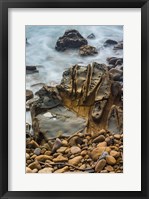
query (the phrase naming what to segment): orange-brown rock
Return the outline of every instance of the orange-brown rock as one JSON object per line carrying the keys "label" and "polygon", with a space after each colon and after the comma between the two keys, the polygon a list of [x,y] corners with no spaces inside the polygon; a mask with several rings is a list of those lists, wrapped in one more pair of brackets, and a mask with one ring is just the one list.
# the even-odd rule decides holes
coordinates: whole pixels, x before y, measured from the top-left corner
{"label": "orange-brown rock", "polygon": [[69,136],[86,128],[89,133],[93,132],[97,133],[103,129],[106,132],[110,132],[114,134],[118,134],[122,133],[123,123],[123,105],[121,97],[122,91],[121,84],[118,82],[113,80],[109,73],[108,69],[106,65],[95,62],[86,66],[75,65],[64,72],[62,79],[60,84],[55,87],[51,87],[45,86],[40,90],[36,94],[40,97],[37,101],[32,104],[30,108],[33,122],[33,129],[37,138],[41,133],[47,137],[51,137],[55,135],[59,131]]}

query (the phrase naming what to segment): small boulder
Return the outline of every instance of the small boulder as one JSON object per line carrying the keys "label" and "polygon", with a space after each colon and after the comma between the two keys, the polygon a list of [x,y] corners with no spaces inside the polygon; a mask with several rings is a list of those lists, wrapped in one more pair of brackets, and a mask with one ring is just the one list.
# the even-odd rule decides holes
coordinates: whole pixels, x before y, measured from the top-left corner
{"label": "small boulder", "polygon": [[101,142],[96,146],[99,147],[107,147],[107,143],[104,141],[105,142]]}
{"label": "small boulder", "polygon": [[30,158],[30,156],[27,152],[26,154],[26,160],[29,160]]}
{"label": "small boulder", "polygon": [[39,154],[40,156],[41,150],[40,148],[36,148],[34,151],[34,154],[38,156]]}
{"label": "small boulder", "polygon": [[26,66],[26,74],[30,74],[37,73],[39,72],[36,67],[37,66]]}
{"label": "small boulder", "polygon": [[26,90],[26,101],[31,100],[29,99],[33,98],[33,92],[30,90]]}
{"label": "small boulder", "polygon": [[36,161],[32,163],[28,166],[30,169],[39,169],[37,170],[41,169],[41,166],[39,162],[37,161]]}
{"label": "small boulder", "polygon": [[70,150],[72,154],[80,153],[81,151],[81,149],[80,148],[76,146],[72,146]]}
{"label": "small boulder", "polygon": [[95,171],[98,173],[100,173],[103,168],[104,168],[106,164],[106,160],[102,159],[98,161],[95,166]]}
{"label": "small boulder", "polygon": [[78,156],[74,157],[74,158],[69,160],[68,163],[73,165],[77,165],[81,162],[82,158],[82,156]]}
{"label": "small boulder", "polygon": [[101,135],[97,137],[92,141],[95,143],[103,142],[105,140],[105,136]]}
{"label": "small boulder", "polygon": [[65,153],[65,152],[67,148],[68,147],[59,147],[61,148],[57,149],[57,152],[60,153]]}
{"label": "small boulder", "polygon": [[123,64],[123,58],[111,57],[107,58],[108,65],[109,64],[114,66],[121,65]]}
{"label": "small boulder", "polygon": [[74,48],[78,48],[83,45],[86,45],[87,44],[87,40],[84,38],[83,37],[78,31],[73,29],[74,30],[69,30],[65,31],[64,35],[57,40],[55,48],[58,51],[65,51],[67,49]]}
{"label": "small boulder", "polygon": [[58,149],[62,146],[62,142],[61,141],[59,138],[57,138],[54,144],[52,149],[52,153],[55,153],[57,149]]}
{"label": "small boulder", "polygon": [[28,167],[26,167],[26,173],[32,173],[32,169],[31,169]]}
{"label": "small boulder", "polygon": [[83,45],[85,46],[81,46],[79,52],[80,55],[82,56],[86,56],[98,54],[98,52],[96,48],[92,46],[88,45]]}
{"label": "small boulder", "polygon": [[123,71],[121,70],[115,69],[117,68],[113,68],[109,70],[110,75],[114,81],[121,81],[123,76]]}
{"label": "small boulder", "polygon": [[63,173],[68,171],[69,169],[69,167],[67,166],[64,167],[55,171],[54,173]]}
{"label": "small boulder", "polygon": [[110,156],[106,156],[106,161],[109,165],[113,165],[116,164],[116,159],[112,156],[108,155]]}
{"label": "small boulder", "polygon": [[61,155],[60,155],[52,160],[54,161],[52,162],[67,162],[68,160],[68,158]]}
{"label": "small boulder", "polygon": [[40,155],[36,157],[35,160],[39,161],[43,162],[41,161],[51,160],[52,159],[51,156],[45,155]]}
{"label": "small boulder", "polygon": [[113,50],[119,50],[123,49],[123,41],[119,42],[118,43],[118,44],[114,46]]}
{"label": "small boulder", "polygon": [[94,149],[93,149],[90,154],[90,157],[95,161],[99,160],[98,159],[102,154],[105,150],[105,147],[98,147]]}
{"label": "small boulder", "polygon": [[108,172],[114,171],[113,167],[111,165],[107,165],[105,168],[105,170],[110,171]]}
{"label": "small boulder", "polygon": [[86,37],[89,39],[95,39],[95,35],[92,33]]}
{"label": "small boulder", "polygon": [[52,168],[46,168],[39,170],[38,173],[51,173],[55,170]]}
{"label": "small boulder", "polygon": [[118,44],[118,42],[114,40],[110,39],[106,40],[104,43],[104,47],[108,47],[109,46]]}
{"label": "small boulder", "polygon": [[114,151],[116,150],[111,150],[110,153],[110,155],[114,157],[114,158],[118,158],[120,156],[120,152]]}

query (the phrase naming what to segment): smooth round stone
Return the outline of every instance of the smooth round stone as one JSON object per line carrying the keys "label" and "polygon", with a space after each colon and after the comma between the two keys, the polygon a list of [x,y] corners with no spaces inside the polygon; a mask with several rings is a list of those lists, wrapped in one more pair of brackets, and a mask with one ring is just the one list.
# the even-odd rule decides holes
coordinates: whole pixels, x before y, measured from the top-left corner
{"label": "smooth round stone", "polygon": [[86,167],[86,166],[87,165],[83,164],[78,168],[83,169],[87,168]]}
{"label": "smooth round stone", "polygon": [[65,152],[67,148],[68,147],[59,147],[61,148],[57,149],[57,152],[60,153],[65,153]]}
{"label": "smooth round stone", "polygon": [[30,158],[30,156],[27,152],[26,154],[26,160],[29,160]]}
{"label": "smooth round stone", "polygon": [[97,173],[101,172],[101,170],[105,167],[106,163],[106,160],[104,159],[102,159],[98,161],[95,166],[95,170]]}
{"label": "smooth round stone", "polygon": [[63,173],[68,171],[69,169],[69,167],[67,166],[64,167],[55,171],[54,173]]}
{"label": "smooth round stone", "polygon": [[37,155],[34,154],[34,155],[29,158],[31,159],[35,159]]}
{"label": "smooth round stone", "polygon": [[53,159],[53,162],[67,162],[68,160],[68,158],[61,155],[57,156],[59,157]]}
{"label": "smooth round stone", "polygon": [[105,141],[100,143],[96,146],[99,147],[107,147],[107,143]]}
{"label": "smooth round stone", "polygon": [[63,146],[68,146],[68,144],[67,140],[63,140],[62,143]]}
{"label": "smooth round stone", "polygon": [[112,166],[110,165],[109,165],[105,167],[106,170],[110,172],[114,170]]}
{"label": "smooth round stone", "polygon": [[58,149],[62,146],[62,142],[61,141],[59,138],[57,138],[54,144],[52,149],[52,153],[55,153],[57,149]]}
{"label": "smooth round stone", "polygon": [[51,155],[51,151],[47,151],[43,154],[46,155],[50,156]]}
{"label": "smooth round stone", "polygon": [[36,148],[34,151],[34,154],[38,156],[39,155],[41,154],[41,149],[40,148]]}
{"label": "smooth round stone", "polygon": [[76,146],[72,146],[70,150],[72,154],[76,154],[81,152],[81,149],[80,148]]}
{"label": "smooth round stone", "polygon": [[98,159],[105,150],[105,147],[98,147],[96,148],[95,148],[91,151],[90,156],[94,161],[97,161]]}
{"label": "smooth round stone", "polygon": [[41,164],[40,166],[39,162],[36,161],[32,163],[28,166],[30,169],[39,169],[37,170],[41,169]]}
{"label": "smooth round stone", "polygon": [[52,168],[46,168],[39,170],[38,173],[52,173],[54,169]]}
{"label": "smooth round stone", "polygon": [[84,149],[81,153],[82,156],[85,156],[87,153],[86,149],[85,151]]}
{"label": "smooth round stone", "polygon": [[49,148],[49,144],[47,143],[46,142],[43,146],[44,148],[48,150]]}
{"label": "smooth round stone", "polygon": [[78,156],[74,157],[74,158],[69,160],[68,163],[73,165],[77,165],[81,162],[82,158],[82,156]]}
{"label": "smooth round stone", "polygon": [[121,138],[121,134],[116,134],[115,133],[114,138],[119,139]]}
{"label": "smooth round stone", "polygon": [[30,145],[34,148],[39,148],[39,147],[38,143],[33,140],[28,144]]}
{"label": "smooth round stone", "polygon": [[41,154],[44,154],[46,151],[46,149],[44,148],[41,149]]}
{"label": "smooth round stone", "polygon": [[40,155],[35,158],[37,161],[42,161],[51,160],[52,159],[51,156],[45,155]]}
{"label": "smooth round stone", "polygon": [[108,155],[110,156],[106,156],[106,160],[109,165],[114,165],[116,163],[116,159],[112,156]]}
{"label": "smooth round stone", "polygon": [[103,142],[105,140],[105,136],[101,135],[97,137],[92,141],[96,143]]}
{"label": "smooth round stone", "polygon": [[114,157],[114,158],[118,158],[120,156],[120,152],[119,152],[112,150],[110,153],[110,155]]}
{"label": "smooth round stone", "polygon": [[32,173],[32,170],[30,168],[26,167],[26,173]]}
{"label": "smooth round stone", "polygon": [[38,171],[38,169],[34,169],[33,168],[32,173],[37,173]]}
{"label": "smooth round stone", "polygon": [[107,170],[103,170],[99,173],[108,173],[108,171]]}

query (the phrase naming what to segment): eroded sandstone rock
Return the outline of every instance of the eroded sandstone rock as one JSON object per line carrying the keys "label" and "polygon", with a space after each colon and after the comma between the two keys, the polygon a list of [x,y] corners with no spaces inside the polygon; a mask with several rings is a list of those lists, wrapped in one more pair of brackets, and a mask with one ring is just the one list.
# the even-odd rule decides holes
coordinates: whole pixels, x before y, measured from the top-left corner
{"label": "eroded sandstone rock", "polygon": [[86,66],[75,65],[64,72],[62,79],[60,84],[55,87],[51,87],[45,86],[37,92],[39,99],[32,104],[30,108],[33,122],[33,128],[36,136],[39,137],[41,134],[48,138],[57,136],[57,132],[61,132],[62,135],[68,136],[72,135],[76,132],[81,131],[85,129],[89,132],[94,132],[94,134],[98,133],[102,128],[114,134],[122,133],[123,123],[123,105],[121,97],[122,91],[122,87],[120,83],[114,80],[111,76],[108,70],[106,65],[95,62]]}

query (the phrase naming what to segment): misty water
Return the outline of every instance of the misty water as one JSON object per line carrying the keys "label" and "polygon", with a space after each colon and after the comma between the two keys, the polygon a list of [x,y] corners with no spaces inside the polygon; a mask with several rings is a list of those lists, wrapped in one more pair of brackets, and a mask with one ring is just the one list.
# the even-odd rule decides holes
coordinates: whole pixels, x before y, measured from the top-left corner
{"label": "misty water", "polygon": [[[26,44],[26,65],[35,65],[39,71],[39,73],[31,74],[26,75],[26,89],[31,89],[34,93],[42,87],[42,83],[47,84],[52,86],[60,83],[62,77],[62,73],[68,68],[76,64],[86,65],[95,61],[99,63],[103,63],[107,64],[106,59],[113,56],[119,57],[123,57],[123,50],[114,51],[113,46],[109,47],[103,47],[103,43],[108,39],[112,39],[118,41],[123,41],[123,26],[30,26],[26,25],[26,36],[28,44]],[[88,44],[93,46],[97,48],[98,54],[94,56],[80,57],[78,49],[70,49],[63,52],[59,52],[55,50],[55,46],[56,42],[60,36],[63,36],[64,32],[69,29],[75,29],[79,31],[82,36],[88,40]],[[96,39],[87,39],[87,36],[92,33],[94,33]],[[27,112],[26,117],[26,121],[31,122],[30,114],[31,113]]]}

